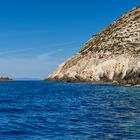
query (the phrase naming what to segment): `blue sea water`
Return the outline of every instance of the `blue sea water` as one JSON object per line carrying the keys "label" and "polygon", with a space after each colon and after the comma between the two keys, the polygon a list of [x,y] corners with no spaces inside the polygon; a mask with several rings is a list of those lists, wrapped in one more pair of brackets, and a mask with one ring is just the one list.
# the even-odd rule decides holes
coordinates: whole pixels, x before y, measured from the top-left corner
{"label": "blue sea water", "polygon": [[140,87],[119,86],[111,84],[100,84],[78,83],[60,83],[54,82],[32,81],[19,81],[17,82],[0,82],[0,140],[139,140],[140,138]]}

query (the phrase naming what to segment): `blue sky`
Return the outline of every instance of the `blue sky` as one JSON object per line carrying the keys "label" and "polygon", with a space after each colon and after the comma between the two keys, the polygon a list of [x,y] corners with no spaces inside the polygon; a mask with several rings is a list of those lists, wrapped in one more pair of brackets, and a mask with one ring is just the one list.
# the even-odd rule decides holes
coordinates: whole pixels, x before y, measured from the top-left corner
{"label": "blue sky", "polygon": [[134,7],[140,5],[140,0],[5,0],[0,2],[0,76],[9,76],[15,78],[23,77],[34,78],[44,78],[58,66],[58,65],[77,52],[87,40],[91,38],[93,34],[96,34],[108,25],[113,21],[119,17],[125,12],[132,9]]}

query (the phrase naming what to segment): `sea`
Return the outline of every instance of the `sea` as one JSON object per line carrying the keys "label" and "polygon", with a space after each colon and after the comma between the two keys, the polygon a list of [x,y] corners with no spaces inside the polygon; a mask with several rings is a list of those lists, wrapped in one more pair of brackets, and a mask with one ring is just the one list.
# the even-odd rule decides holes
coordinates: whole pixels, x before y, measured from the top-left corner
{"label": "sea", "polygon": [[140,140],[140,87],[136,86],[123,86],[107,83],[102,84],[100,83],[96,84],[92,83],[69,83],[37,81],[16,81],[12,82],[0,82],[0,140]]}

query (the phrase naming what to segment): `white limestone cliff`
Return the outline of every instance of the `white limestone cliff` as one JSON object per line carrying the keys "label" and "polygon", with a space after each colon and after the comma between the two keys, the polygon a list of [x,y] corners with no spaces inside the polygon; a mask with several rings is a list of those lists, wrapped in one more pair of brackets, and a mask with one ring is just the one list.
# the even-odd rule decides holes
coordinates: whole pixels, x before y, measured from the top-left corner
{"label": "white limestone cliff", "polygon": [[56,71],[54,71],[50,76],[49,74],[48,80],[53,81],[59,81],[78,82],[82,81],[95,82],[114,82],[122,84],[131,84],[133,85],[140,84],[140,6],[138,6],[125,14],[120,18],[111,24],[106,28],[98,34],[93,36],[82,48],[78,53],[64,63],[59,66]]}

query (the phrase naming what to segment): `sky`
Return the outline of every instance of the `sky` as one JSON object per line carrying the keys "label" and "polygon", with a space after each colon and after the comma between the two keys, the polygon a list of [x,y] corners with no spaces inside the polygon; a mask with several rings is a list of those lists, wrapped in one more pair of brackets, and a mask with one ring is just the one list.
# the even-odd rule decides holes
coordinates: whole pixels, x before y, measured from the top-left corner
{"label": "sky", "polygon": [[57,66],[66,60],[74,54],[95,34],[99,32],[123,14],[129,10],[139,5],[140,5],[140,0],[1,0],[0,3],[0,76],[8,76],[14,78],[39,78],[43,79],[47,77]]}

